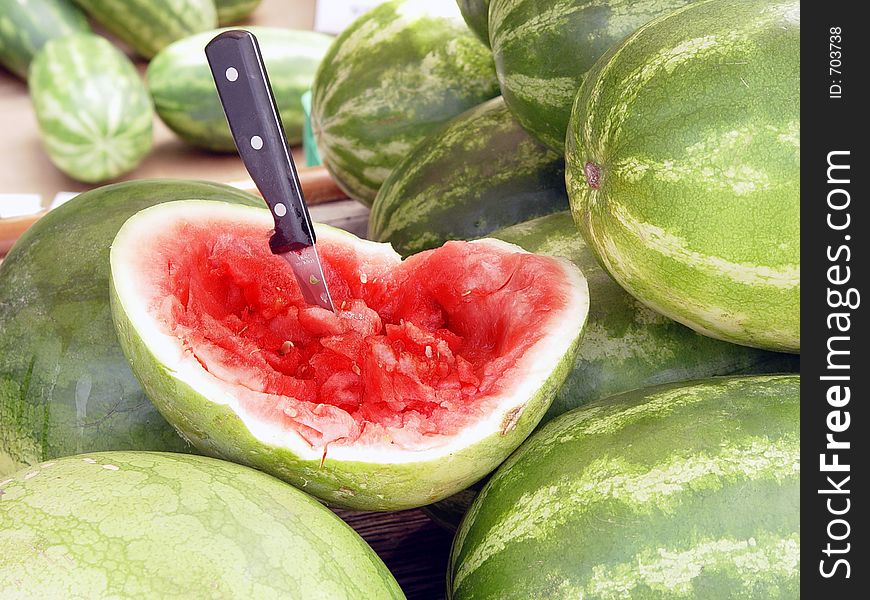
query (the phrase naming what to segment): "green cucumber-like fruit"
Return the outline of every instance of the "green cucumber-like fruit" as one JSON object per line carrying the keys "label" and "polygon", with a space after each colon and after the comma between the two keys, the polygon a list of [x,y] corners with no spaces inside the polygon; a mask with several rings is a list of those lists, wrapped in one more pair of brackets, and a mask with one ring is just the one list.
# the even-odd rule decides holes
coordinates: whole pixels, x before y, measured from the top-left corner
{"label": "green cucumber-like fruit", "polygon": [[[158,115],[173,131],[190,144],[213,151],[235,152],[236,148],[204,53],[205,45],[224,29],[199,33],[169,45],[153,58],[147,69],[147,83]],[[257,38],[267,70],[278,110],[288,140],[292,145],[301,142],[304,119],[301,97],[311,87],[316,69],[332,40],[330,36],[314,32],[265,27],[247,27]]]}
{"label": "green cucumber-like fruit", "polygon": [[237,465],[203,457],[169,453],[135,452],[110,452],[79,455],[40,463],[0,481],[0,578],[5,598],[41,600],[51,598],[193,598],[404,599],[404,595],[382,561],[356,532],[313,498],[265,474]]}
{"label": "green cucumber-like fruit", "polygon": [[104,182],[129,172],[138,165],[151,148],[153,111],[149,96],[132,62],[106,39],[89,33],[82,33],[49,40],[31,64],[28,83],[43,145],[53,164],[66,174],[79,181],[90,183]]}
{"label": "green cucumber-like fruit", "polygon": [[370,205],[382,183],[417,144],[453,117],[499,94],[491,54],[466,26],[456,5],[448,0],[433,2],[429,0],[392,0],[376,7],[360,17],[337,37],[318,70],[312,91],[312,127],[324,164],[348,196]]}
{"label": "green cucumber-like fruit", "polygon": [[33,58],[48,40],[74,33],[91,31],[83,13],[69,0],[0,0],[0,64],[22,79],[26,79],[29,66]]}
{"label": "green cucumber-like fruit", "polygon": [[126,222],[114,240],[110,256],[112,307],[119,340],[140,382],[161,413],[201,452],[262,469],[334,505],[353,509],[392,510],[429,504],[464,489],[496,467],[524,440],[541,418],[573,363],[588,310],[586,282],[579,270],[567,260],[535,255],[496,239],[456,242],[402,260],[387,244],[379,244],[327,226],[317,226],[318,249],[336,312],[307,304],[284,260],[271,254],[265,241],[275,224],[269,210],[218,203],[186,201],[163,204],[142,211]]}
{"label": "green cucumber-like fruit", "polygon": [[121,3],[117,0],[75,0],[91,17],[145,58],[150,59],[166,46],[173,42],[198,32],[214,29],[219,24],[214,0],[125,0]]}
{"label": "green cucumber-like fruit", "polygon": [[[516,244],[531,252],[568,258],[585,274],[589,285],[590,309],[583,340],[572,370],[541,422],[545,423],[568,411],[608,396],[653,385],[719,376],[747,374],[790,373],[799,371],[799,358],[793,355],[765,351],[720,341],[700,334],[648,308],[622,289],[599,264],[575,227],[569,211],[528,221],[493,233],[492,237]],[[442,525],[455,529],[480,487],[479,485],[425,509]]]}
{"label": "green cucumber-like fruit", "polygon": [[120,183],[83,193],[45,215],[24,234],[0,265],[0,476],[60,456],[104,450],[152,450],[183,451],[189,448],[153,407],[134,377],[116,339],[109,308],[109,247],[120,226],[137,211],[161,202],[195,198],[258,205],[263,201],[231,187],[217,184],[169,179]]}
{"label": "green cucumber-like fruit", "polygon": [[468,26],[478,37],[485,45],[489,46],[488,10],[489,11],[490,0],[457,0],[461,13]]}
{"label": "green cucumber-like fruit", "polygon": [[718,379],[643,389],[601,400],[561,416],[534,434],[492,477],[473,504],[454,539],[448,575],[448,597],[453,600],[482,599],[593,598],[603,600],[663,598],[711,599],[740,598],[799,598],[800,591],[800,376],[762,376]]}
{"label": "green cucumber-like fruit", "polygon": [[500,228],[568,208],[568,202],[564,184],[564,162],[561,156],[545,147],[529,135],[511,114],[501,98],[496,98],[455,117],[447,125],[424,140],[397,167],[381,187],[373,204],[369,225],[369,238],[390,242],[399,253],[407,255],[438,246],[449,240],[478,238]]}
{"label": "green cucumber-like fruit", "polygon": [[656,0],[639,2],[635,0],[604,0],[593,2],[586,0],[491,0],[489,15],[489,34],[502,93],[510,109],[527,129],[543,142],[562,153],[564,149],[566,132],[573,102],[585,74],[605,52],[645,23],[685,5],[693,0]]}
{"label": "green cucumber-like fruit", "polygon": [[222,26],[233,24],[249,16],[258,6],[262,0],[215,0],[215,4],[217,12],[218,24]]}
{"label": "green cucumber-like fruit", "polygon": [[566,176],[574,219],[605,267],[624,288],[652,308],[702,333],[736,343],[781,351],[800,352],[800,7],[797,1],[750,0],[739,2],[712,0],[695,4],[646,25],[598,63],[578,92],[567,139]]}

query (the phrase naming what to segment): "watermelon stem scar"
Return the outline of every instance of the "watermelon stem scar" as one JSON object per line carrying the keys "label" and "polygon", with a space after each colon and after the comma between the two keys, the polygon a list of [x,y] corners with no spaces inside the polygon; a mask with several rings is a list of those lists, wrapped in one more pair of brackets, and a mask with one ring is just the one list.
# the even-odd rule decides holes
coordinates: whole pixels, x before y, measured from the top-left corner
{"label": "watermelon stem scar", "polygon": [[592,162],[586,162],[584,166],[584,170],[587,182],[590,187],[597,190],[600,186],[600,179],[601,175],[600,166]]}

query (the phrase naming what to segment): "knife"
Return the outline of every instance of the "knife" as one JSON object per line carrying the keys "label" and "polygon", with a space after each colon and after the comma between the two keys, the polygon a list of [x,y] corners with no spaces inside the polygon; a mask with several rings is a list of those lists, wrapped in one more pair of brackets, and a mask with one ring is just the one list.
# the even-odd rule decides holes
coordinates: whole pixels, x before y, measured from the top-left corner
{"label": "knife", "polygon": [[271,252],[285,259],[291,265],[305,302],[335,311],[315,244],[315,232],[305,203],[296,168],[290,153],[256,37],[246,30],[231,30],[219,34],[206,45],[205,51],[222,105],[238,151],[247,169],[273,215],[275,227],[269,242]]}

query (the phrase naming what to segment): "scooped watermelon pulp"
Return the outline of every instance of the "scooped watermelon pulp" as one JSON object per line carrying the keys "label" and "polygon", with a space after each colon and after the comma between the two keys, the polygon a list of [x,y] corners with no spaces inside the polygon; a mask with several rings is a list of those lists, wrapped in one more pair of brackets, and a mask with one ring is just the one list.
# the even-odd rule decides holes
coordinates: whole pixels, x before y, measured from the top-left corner
{"label": "scooped watermelon pulp", "polygon": [[[306,305],[287,263],[269,253],[270,218],[267,210],[238,209],[208,202],[183,202],[141,212],[121,229],[112,249],[113,308],[122,344],[139,379],[164,416],[201,450],[257,466],[307,488],[330,501],[365,508],[387,508],[431,502],[466,480],[485,475],[496,455],[505,457],[537,422],[567,372],[562,363],[572,359],[588,308],[584,278],[569,262],[528,253],[501,241],[455,242],[401,261],[388,245],[368,242],[331,228],[318,228],[318,248],[337,312]],[[410,469],[435,460],[449,473],[413,492],[391,490],[394,466]],[[208,402],[227,405],[247,430],[256,451],[244,450],[238,433],[227,434],[206,409]],[[481,447],[477,457],[462,454],[495,434],[497,440]],[[262,445],[291,454],[265,460]],[[166,375],[191,387],[194,396],[165,381]],[[368,464],[361,481],[344,471],[348,463],[359,477],[359,464]],[[318,462],[317,468],[300,469],[297,460]],[[359,505],[358,498],[371,494],[379,500]],[[407,472],[400,487],[408,488]]]}

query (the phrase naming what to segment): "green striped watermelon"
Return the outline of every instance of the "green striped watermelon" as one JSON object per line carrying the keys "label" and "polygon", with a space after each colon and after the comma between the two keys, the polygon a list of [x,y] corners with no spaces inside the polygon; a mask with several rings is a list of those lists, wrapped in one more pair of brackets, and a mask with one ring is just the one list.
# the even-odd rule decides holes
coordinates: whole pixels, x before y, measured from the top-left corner
{"label": "green striped watermelon", "polygon": [[127,44],[140,55],[149,59],[170,43],[198,32],[216,28],[218,24],[214,0],[123,0],[75,0],[91,17]]}
{"label": "green striped watermelon", "polygon": [[33,58],[48,40],[73,33],[90,31],[86,18],[70,0],[0,0],[0,64],[19,77],[26,79],[29,66]]}
{"label": "green striped watermelon", "polygon": [[447,125],[424,140],[396,168],[380,189],[375,199],[369,223],[369,238],[388,242],[404,256],[438,246],[451,239],[473,239],[505,226],[567,208],[568,202],[564,184],[564,162],[562,158],[533,139],[512,116],[501,98],[495,98],[456,117]]}
{"label": "green striped watermelon", "polygon": [[490,0],[456,0],[465,21],[468,26],[478,37],[485,45],[489,46],[488,12],[489,8]]}
{"label": "green striped watermelon", "polygon": [[148,401],[128,366],[116,338],[109,308],[109,245],[122,224],[137,211],[161,202],[193,198],[259,205],[263,201],[226,185],[176,180],[152,180],[116,184],[83,193],[43,217],[23,235],[0,265],[0,476],[47,459],[83,452],[132,449],[182,451],[188,447]]}
{"label": "green striped watermelon", "polygon": [[603,400],[566,414],[538,431],[498,470],[475,501],[454,540],[448,577],[448,595],[452,600],[481,599],[593,598],[603,600],[634,598],[798,598],[800,594],[800,395],[798,375],[717,379],[638,390]]}
{"label": "green striped watermelon", "polygon": [[[216,35],[225,29],[199,33],[167,46],[150,62],[147,72],[147,82],[157,112],[163,121],[184,140],[196,146],[215,151],[235,152],[236,148],[225,117],[204,52],[205,45]],[[292,145],[301,142],[304,117],[300,98],[311,86],[316,69],[332,40],[329,36],[313,32],[265,27],[247,27],[257,37],[286,135]]]}
{"label": "green striped watermelon", "polygon": [[112,452],[80,455],[39,464],[0,481],[0,581],[5,599],[197,598],[303,599],[404,599],[404,595],[383,562],[356,532],[312,498],[266,475],[244,467],[207,458],[168,453]]}
{"label": "green striped watermelon", "polygon": [[394,168],[417,144],[451,118],[499,94],[491,54],[467,28],[456,5],[448,0],[393,0],[380,5],[361,16],[336,39],[323,61],[314,81],[312,103],[312,126],[323,161],[338,183],[350,196],[370,205],[380,187]]}
{"label": "green striped watermelon", "polygon": [[566,132],[573,102],[584,75],[607,50],[643,24],[660,15],[666,14],[693,0],[656,0],[639,2],[635,0],[604,0],[593,2],[586,0],[491,0],[489,15],[489,33],[502,93],[509,107],[527,129],[547,145],[561,152],[564,148]]}
{"label": "green striped watermelon", "polygon": [[567,148],[567,181],[574,217],[592,247],[614,278],[636,297],[658,311],[707,335],[746,345],[798,353],[800,344],[800,9],[798,1],[747,0],[742,2],[714,0],[693,5],[641,28],[592,70],[578,95],[569,130]]}
{"label": "green striped watermelon", "polygon": [[59,169],[76,180],[91,183],[106,181],[128,172],[137,166],[151,148],[153,112],[149,96],[132,62],[106,39],[95,35],[85,33],[56,38],[47,43],[31,64],[28,83],[43,145],[50,159]]}
{"label": "green striped watermelon", "polygon": [[262,0],[214,0],[217,12],[218,23],[222,26],[235,23],[250,15],[258,6]]}
{"label": "green striped watermelon", "polygon": [[[726,375],[789,372],[798,372],[799,357],[749,348],[703,336],[649,309],[627,293],[603,270],[575,227],[569,212],[564,212],[529,221],[491,234],[497,238],[518,245],[533,253],[564,256],[578,266],[587,278],[590,296],[590,310],[583,340],[572,370],[543,419],[543,424],[572,409],[611,395],[652,385]],[[455,529],[474,497],[473,488],[428,508],[440,523]]]}

